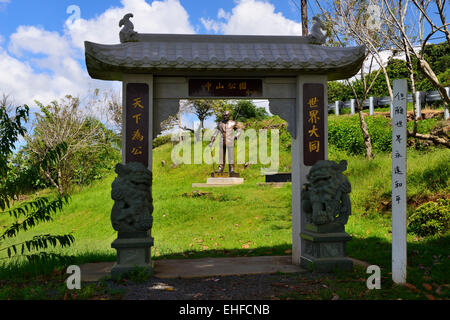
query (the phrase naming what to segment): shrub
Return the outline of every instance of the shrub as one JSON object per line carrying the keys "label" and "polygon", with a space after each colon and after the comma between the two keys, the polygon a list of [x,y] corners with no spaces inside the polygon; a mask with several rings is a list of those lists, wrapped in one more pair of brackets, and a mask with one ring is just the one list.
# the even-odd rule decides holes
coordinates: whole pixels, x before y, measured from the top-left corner
{"label": "shrub", "polygon": [[429,202],[417,208],[415,212],[411,215],[409,225],[409,231],[416,234],[420,236],[427,236],[441,234],[445,233],[448,229],[450,220],[450,199],[442,199],[435,202]]}
{"label": "shrub", "polygon": [[170,142],[171,140],[171,135],[163,135],[165,136],[160,136],[154,139],[153,142],[153,149],[154,149],[160,146]]}
{"label": "shrub", "polygon": [[[337,149],[345,151],[350,154],[356,155],[365,153],[364,142],[362,132],[360,128],[360,123],[359,118],[356,114],[355,116],[349,116],[331,117],[329,120],[328,136],[330,144],[334,145]],[[390,124],[390,120],[380,116],[365,117],[371,139],[374,151],[387,152],[391,151],[392,131]]]}

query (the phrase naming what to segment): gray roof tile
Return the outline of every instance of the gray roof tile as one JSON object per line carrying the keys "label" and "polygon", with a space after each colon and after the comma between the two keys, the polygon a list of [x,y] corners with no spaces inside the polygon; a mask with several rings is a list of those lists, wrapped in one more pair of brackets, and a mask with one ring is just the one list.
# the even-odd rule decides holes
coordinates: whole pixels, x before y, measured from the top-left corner
{"label": "gray roof tile", "polygon": [[359,70],[366,54],[364,47],[353,47],[347,48],[322,46],[301,41],[301,37],[289,36],[225,36],[140,34],[140,42],[130,42],[114,45],[107,45],[85,42],[86,62],[90,75],[94,78],[109,80],[119,80],[121,73],[142,72],[164,75],[175,72],[188,74],[193,68],[200,71],[215,70],[220,70],[239,73],[243,70],[255,70],[268,75],[275,73],[279,75],[280,71],[292,74],[310,73],[329,74],[330,80],[347,78],[352,76]]}

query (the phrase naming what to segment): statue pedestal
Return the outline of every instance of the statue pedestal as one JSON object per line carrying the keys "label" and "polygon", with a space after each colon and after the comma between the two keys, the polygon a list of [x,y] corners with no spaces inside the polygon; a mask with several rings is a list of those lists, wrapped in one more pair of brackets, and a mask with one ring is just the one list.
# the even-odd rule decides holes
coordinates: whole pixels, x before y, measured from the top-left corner
{"label": "statue pedestal", "polygon": [[240,178],[240,174],[236,172],[230,172],[232,173],[224,172],[219,173],[217,172],[213,172],[212,174],[211,172],[211,177],[214,178]]}
{"label": "statue pedestal", "polygon": [[305,248],[301,256],[301,266],[315,271],[324,272],[330,272],[336,270],[353,270],[353,261],[346,256],[346,242],[352,239],[344,230],[344,226],[336,223],[337,224],[319,225],[307,224],[304,231],[299,236],[304,240]]}
{"label": "statue pedestal", "polygon": [[[119,238],[114,241],[111,245],[111,247],[117,250],[117,261],[112,268],[111,273],[112,278],[116,278],[132,270],[136,267],[142,268],[147,270],[153,275],[153,264],[151,260],[151,248],[154,242],[150,236],[133,238],[128,235],[124,237],[119,234]],[[140,234],[136,236],[142,236]]]}
{"label": "statue pedestal", "polygon": [[244,183],[244,179],[243,178],[231,177],[226,177],[224,178],[208,178],[207,181],[207,185],[235,185]]}

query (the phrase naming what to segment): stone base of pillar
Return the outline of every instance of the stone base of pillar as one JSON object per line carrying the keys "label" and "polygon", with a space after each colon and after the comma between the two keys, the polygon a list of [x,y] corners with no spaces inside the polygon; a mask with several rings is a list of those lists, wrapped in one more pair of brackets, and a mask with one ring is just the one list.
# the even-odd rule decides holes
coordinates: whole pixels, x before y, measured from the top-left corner
{"label": "stone base of pillar", "polygon": [[[117,261],[114,265],[111,271],[111,277],[116,278],[136,268],[137,267],[146,270],[151,274],[153,274],[153,264],[151,260],[151,248],[155,242],[150,236],[133,238],[129,233],[123,238],[119,233],[119,238],[114,241],[111,245],[111,247],[117,250]],[[136,236],[141,236],[140,234]]]}
{"label": "stone base of pillar", "polygon": [[344,230],[344,226],[337,224],[333,224],[318,226],[307,224],[304,231],[299,235],[304,241],[305,248],[303,253],[300,258],[302,267],[310,270],[322,272],[331,272],[337,270],[353,270],[353,261],[346,256],[346,242],[352,239]]}

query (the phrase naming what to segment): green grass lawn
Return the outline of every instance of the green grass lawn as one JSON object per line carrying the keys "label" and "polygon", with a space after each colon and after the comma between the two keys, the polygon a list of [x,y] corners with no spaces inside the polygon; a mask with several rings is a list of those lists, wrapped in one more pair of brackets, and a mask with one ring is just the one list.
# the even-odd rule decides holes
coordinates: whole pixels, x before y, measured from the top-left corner
{"label": "green grass lawn", "polygon": [[[279,188],[256,185],[265,179],[260,173],[260,164],[241,171],[246,183],[235,187],[192,189],[192,183],[204,183],[212,169],[210,165],[189,165],[171,166],[171,143],[154,149],[153,177],[154,219],[152,232],[155,242],[152,252],[153,259],[210,257],[218,256],[283,255],[290,254],[292,240],[291,223],[291,184]],[[443,287],[444,297],[448,298],[450,233],[440,237],[422,238],[408,234],[408,281],[419,290],[411,295],[393,287],[390,281],[391,245],[390,195],[391,171],[390,154],[376,154],[375,160],[369,161],[362,156],[350,156],[330,146],[329,155],[331,160],[348,160],[348,169],[346,174],[352,185],[352,212],[346,230],[353,238],[348,244],[348,255],[380,266],[385,283],[390,289],[388,296],[374,293],[366,294],[363,298],[424,298],[427,293],[422,283]],[[80,189],[73,193],[70,204],[57,214],[53,222],[42,224],[14,239],[16,243],[40,234],[56,234],[73,233],[76,242],[68,249],[55,249],[56,252],[72,256],[72,264],[115,260],[115,252],[110,246],[116,235],[110,224],[110,213],[113,203],[110,197],[111,184],[116,175],[112,173],[107,178]],[[408,150],[408,209],[410,213],[418,204],[437,197],[449,196],[448,186],[450,150],[433,148],[426,151]],[[55,264],[31,266],[24,262],[8,263],[5,258],[0,269],[0,279],[15,279],[19,282],[33,276],[50,273],[56,268]],[[280,168],[290,170],[290,150],[283,147],[280,153]],[[341,293],[341,297],[357,298],[361,291],[366,291],[365,283],[360,281],[359,291],[349,285],[349,291],[358,293]],[[6,215],[0,215],[0,231],[11,221]],[[360,270],[353,275],[345,274],[340,278],[364,277],[364,271]],[[164,167],[161,163],[162,159],[167,163]]]}

